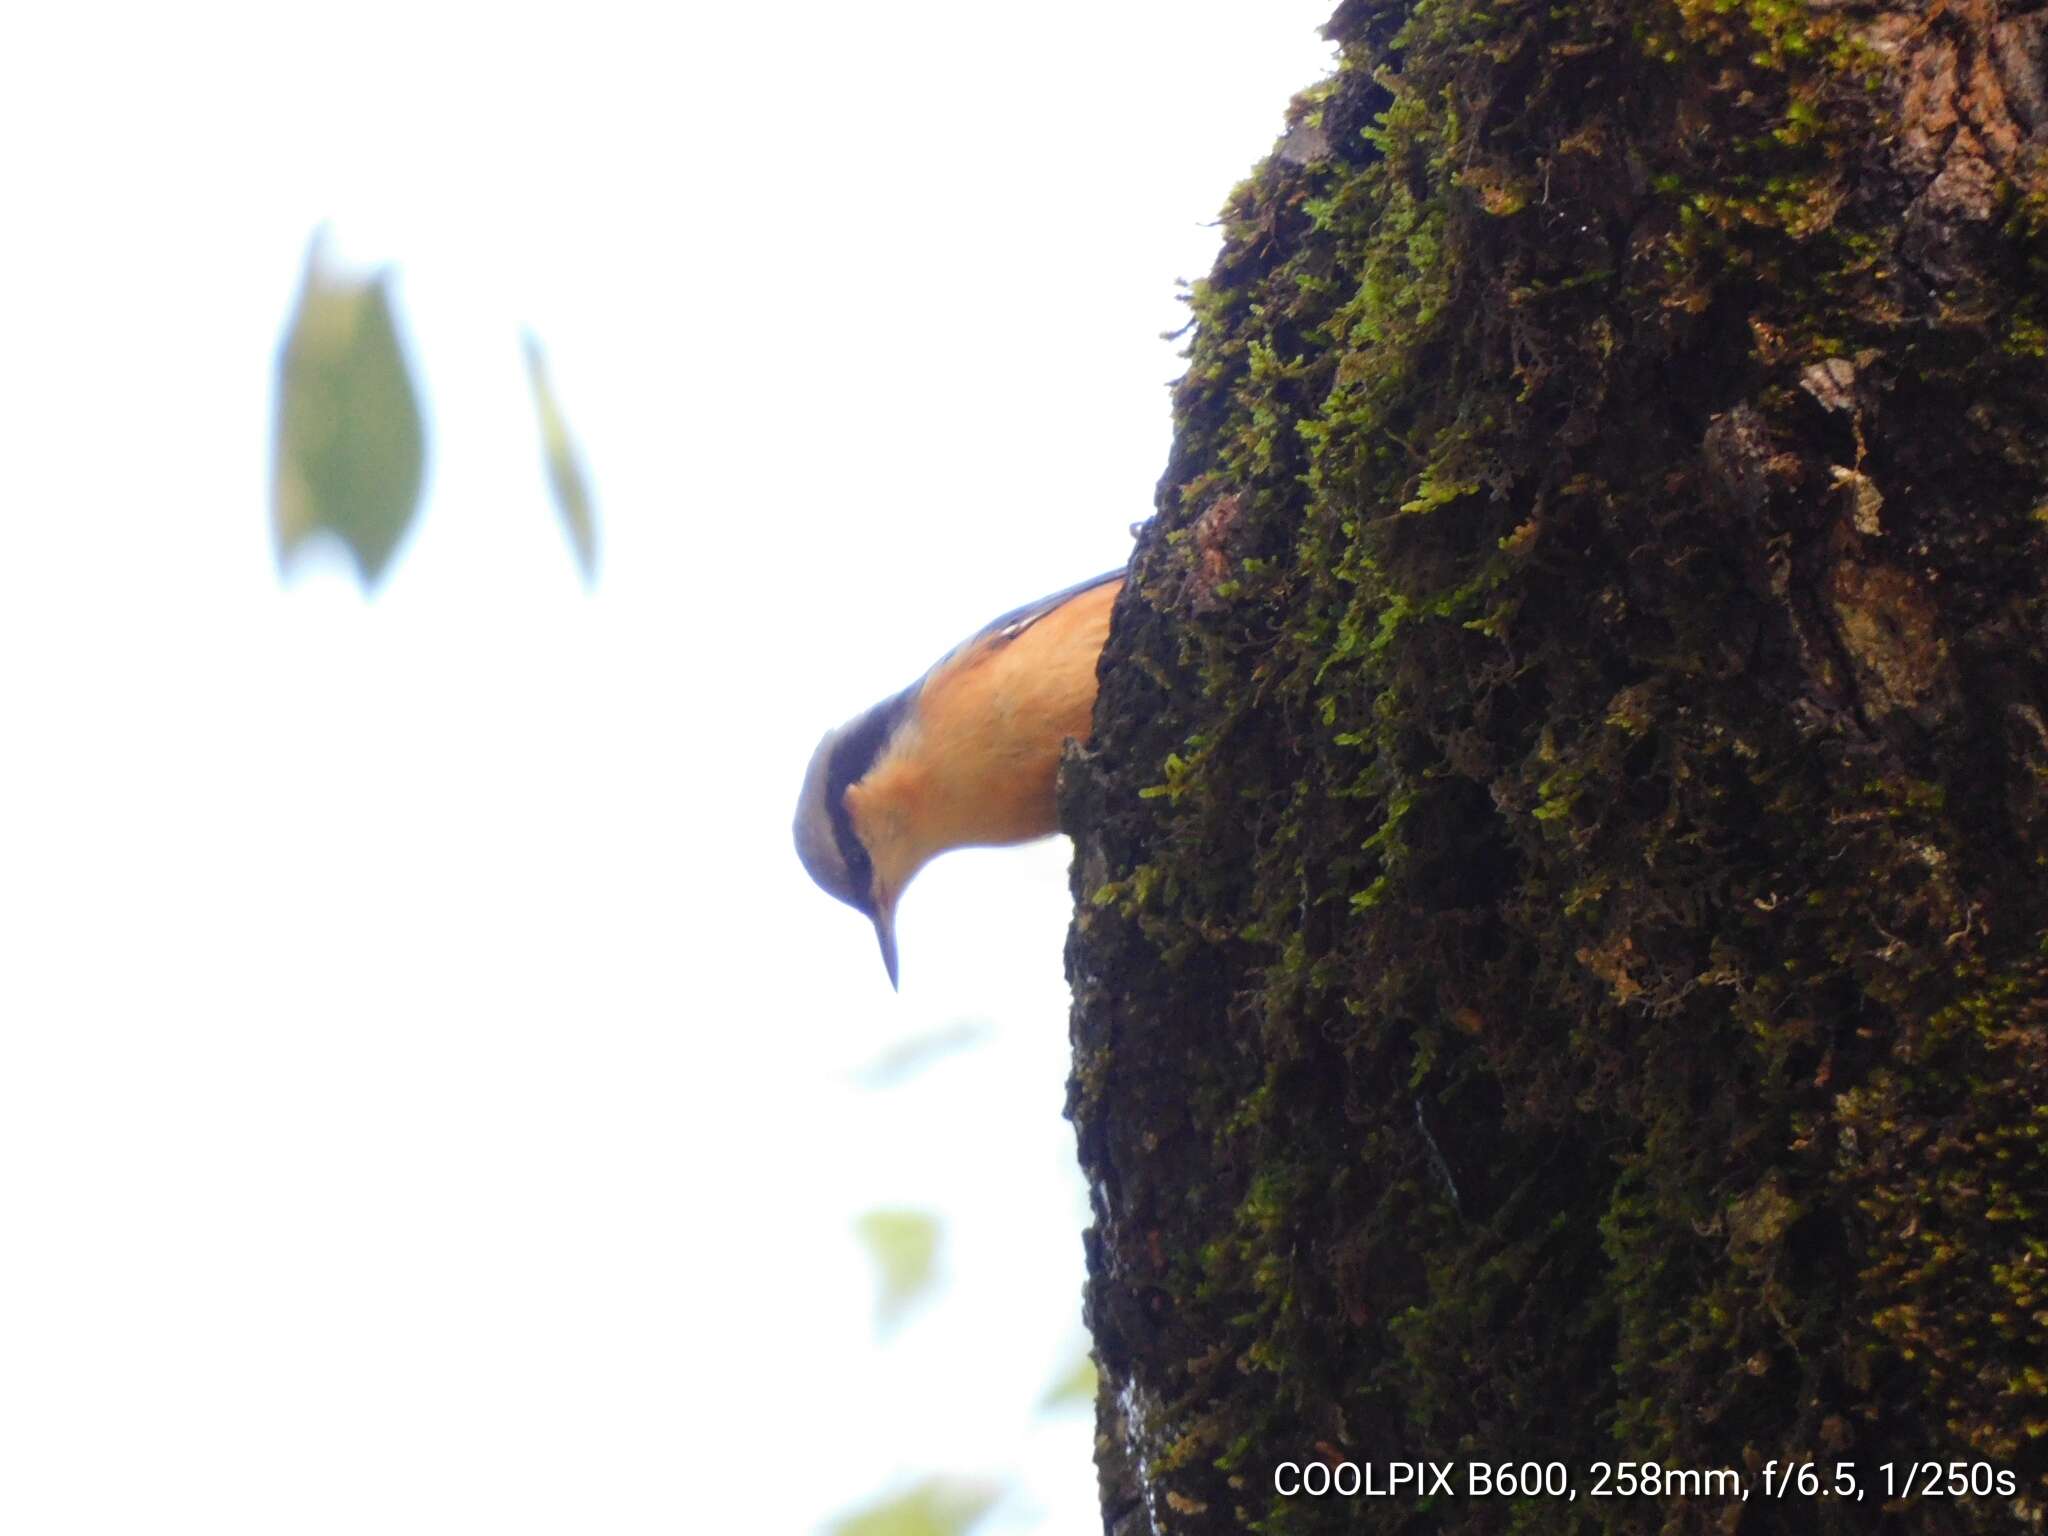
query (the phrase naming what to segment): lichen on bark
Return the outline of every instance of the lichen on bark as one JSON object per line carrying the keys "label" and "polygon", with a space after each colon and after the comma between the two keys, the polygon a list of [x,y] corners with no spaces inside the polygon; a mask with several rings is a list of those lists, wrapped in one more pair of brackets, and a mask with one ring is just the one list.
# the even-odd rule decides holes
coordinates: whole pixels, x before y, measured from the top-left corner
{"label": "lichen on bark", "polygon": [[1227,206],[1222,255],[1201,284],[1173,451],[1104,660],[1094,742],[1066,765],[1062,816],[1076,838],[1072,1111],[1096,1207],[1089,1252],[1106,1525],[1114,1531],[1872,1530],[1882,1501],[1353,1501],[1277,1497],[1279,1460],[1631,1460],[1701,1468],[1966,1457],[2014,1471],[2017,1499],[1916,1501],[1888,1511],[1898,1529],[1987,1530],[2038,1520],[2048,1488],[2048,636],[2048,12],[2011,6],[1689,1],[1345,0],[1332,19],[1337,73],[1293,103],[1286,137]]}

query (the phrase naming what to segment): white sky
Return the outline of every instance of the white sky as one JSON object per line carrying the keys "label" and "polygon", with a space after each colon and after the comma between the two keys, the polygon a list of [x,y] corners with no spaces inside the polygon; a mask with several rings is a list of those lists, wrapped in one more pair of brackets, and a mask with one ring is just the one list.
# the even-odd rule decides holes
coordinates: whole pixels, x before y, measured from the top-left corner
{"label": "white sky", "polygon": [[[710,7],[37,7],[0,49],[7,234],[0,247],[0,387],[9,510],[0,524],[0,1529],[13,1534],[799,1531],[928,1471],[992,1478],[1011,1489],[984,1532],[1092,1528],[1089,1417],[1033,1410],[1080,1343],[1082,1196],[1064,1102],[1066,845],[951,856],[921,876],[901,910],[902,994],[889,992],[868,923],[811,888],[789,848],[792,797],[819,732],[904,683],[987,616],[1123,560],[1166,456],[1176,279],[1207,270],[1216,209],[1326,63],[1325,0],[1108,0],[1015,7],[794,2]],[[431,421],[428,503],[383,592],[365,601],[336,559],[281,585],[265,521],[273,359],[312,227],[326,219],[345,259],[393,262]],[[523,324],[543,339],[600,508],[601,578],[586,594],[548,505],[518,346]],[[852,1220],[881,1205],[935,1210],[946,1221],[946,1290],[887,1341]],[[856,1079],[890,1044],[969,1018],[990,1038],[885,1091]]]}

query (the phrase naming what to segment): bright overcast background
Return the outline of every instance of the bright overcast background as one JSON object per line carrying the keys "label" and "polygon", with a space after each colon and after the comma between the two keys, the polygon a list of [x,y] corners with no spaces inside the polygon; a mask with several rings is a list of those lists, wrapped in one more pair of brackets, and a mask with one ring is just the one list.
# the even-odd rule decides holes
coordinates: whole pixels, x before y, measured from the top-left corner
{"label": "bright overcast background", "polygon": [[[1124,560],[1167,452],[1177,280],[1208,269],[1217,207],[1278,134],[1286,101],[1327,69],[1326,0],[1117,0],[1013,6],[785,1],[693,7],[37,7],[10,22],[0,76],[7,168],[0,348],[7,495],[0,568],[0,1531],[46,1533],[805,1532],[934,1472],[1002,1488],[982,1532],[1087,1530],[1096,1522],[1089,1413],[1039,1404],[1079,1351],[1084,1205],[1064,1104],[1066,845],[953,855],[923,874],[901,909],[902,993],[889,991],[869,924],[809,885],[789,845],[794,791],[820,731],[901,685],[992,614]],[[280,581],[266,520],[275,356],[315,226],[348,265],[389,264],[430,430],[424,512],[379,592],[366,598],[338,556]],[[599,509],[600,571],[586,591],[548,500],[518,338],[542,340]],[[877,1277],[853,1224],[874,1207],[931,1211],[943,1222],[942,1289],[893,1331],[877,1328]],[[974,1041],[891,1078],[876,1067],[907,1041],[949,1032]]]}

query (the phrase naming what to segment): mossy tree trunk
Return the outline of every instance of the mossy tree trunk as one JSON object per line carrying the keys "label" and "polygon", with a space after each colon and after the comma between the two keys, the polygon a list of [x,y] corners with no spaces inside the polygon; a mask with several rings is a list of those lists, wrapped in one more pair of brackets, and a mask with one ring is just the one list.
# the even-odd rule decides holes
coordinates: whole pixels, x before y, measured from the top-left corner
{"label": "mossy tree trunk", "polygon": [[[1331,22],[1342,64],[1227,209],[1224,253],[1201,285],[1175,450],[1104,660],[1095,742],[1066,765],[1062,811],[1077,839],[1073,1114],[1095,1201],[1088,1302],[1102,1373],[1099,1440],[1107,1525],[1116,1532],[2002,1530],[2037,1520],[2048,1492],[2048,321],[2048,12],[1993,0],[1908,7],[1797,0],[1346,0]],[[1278,1461],[1563,1460],[1580,1498],[1342,1500],[1275,1495]],[[1743,1471],[1752,1496],[1590,1501],[1587,1468],[1621,1460]],[[1884,1502],[1880,1467],[1935,1456],[2010,1471],[2017,1495]],[[1768,1462],[1856,1463],[1865,1501],[1763,1500],[1755,1476]]]}

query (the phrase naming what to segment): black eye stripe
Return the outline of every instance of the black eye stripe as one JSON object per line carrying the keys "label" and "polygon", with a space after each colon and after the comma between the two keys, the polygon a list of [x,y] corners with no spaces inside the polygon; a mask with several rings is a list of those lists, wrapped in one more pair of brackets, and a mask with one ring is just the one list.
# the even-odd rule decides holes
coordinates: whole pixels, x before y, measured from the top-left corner
{"label": "black eye stripe", "polygon": [[897,723],[907,711],[914,686],[873,707],[851,727],[833,749],[828,768],[826,792],[827,807],[839,853],[846,864],[853,889],[848,899],[872,916],[872,861],[857,834],[845,802],[845,790],[865,776],[884,749]]}

